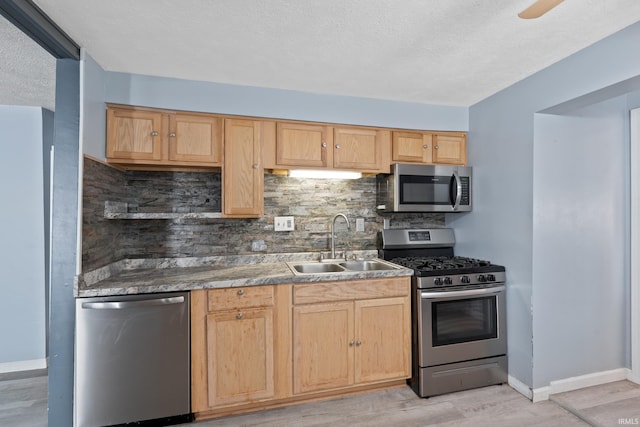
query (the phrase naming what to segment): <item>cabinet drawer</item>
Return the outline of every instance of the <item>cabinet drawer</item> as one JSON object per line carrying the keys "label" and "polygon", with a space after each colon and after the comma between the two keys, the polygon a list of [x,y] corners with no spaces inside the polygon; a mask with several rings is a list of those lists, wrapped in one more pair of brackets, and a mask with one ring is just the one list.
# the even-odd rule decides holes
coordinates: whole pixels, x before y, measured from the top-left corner
{"label": "cabinet drawer", "polygon": [[252,286],[250,287],[242,287],[218,289],[208,291],[208,310],[209,312],[227,309],[272,306],[274,302],[274,291],[273,286]]}
{"label": "cabinet drawer", "polygon": [[410,277],[404,277],[400,278],[392,278],[365,280],[316,283],[293,285],[293,304],[305,304],[323,302],[383,298],[399,296],[405,296],[410,294]]}

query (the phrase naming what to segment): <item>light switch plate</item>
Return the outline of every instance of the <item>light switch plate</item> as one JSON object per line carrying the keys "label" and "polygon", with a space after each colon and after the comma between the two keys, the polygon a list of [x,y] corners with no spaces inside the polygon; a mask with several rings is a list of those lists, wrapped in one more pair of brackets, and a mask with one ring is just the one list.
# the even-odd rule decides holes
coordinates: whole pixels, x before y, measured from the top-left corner
{"label": "light switch plate", "polygon": [[356,231],[359,232],[364,232],[364,218],[357,218],[356,221]]}
{"label": "light switch plate", "polygon": [[294,218],[293,216],[275,216],[274,219],[274,231],[294,231],[295,227]]}

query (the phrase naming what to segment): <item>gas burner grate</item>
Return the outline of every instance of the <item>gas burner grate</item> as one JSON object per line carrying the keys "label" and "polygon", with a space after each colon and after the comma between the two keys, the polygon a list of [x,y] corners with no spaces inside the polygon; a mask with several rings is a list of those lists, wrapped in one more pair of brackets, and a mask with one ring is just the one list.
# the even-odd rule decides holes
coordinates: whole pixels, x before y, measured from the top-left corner
{"label": "gas burner grate", "polygon": [[445,273],[450,270],[455,270],[457,271],[489,266],[492,264],[488,261],[472,258],[455,256],[453,257],[441,256],[439,257],[400,257],[391,259],[390,261],[396,264],[419,271],[437,271]]}

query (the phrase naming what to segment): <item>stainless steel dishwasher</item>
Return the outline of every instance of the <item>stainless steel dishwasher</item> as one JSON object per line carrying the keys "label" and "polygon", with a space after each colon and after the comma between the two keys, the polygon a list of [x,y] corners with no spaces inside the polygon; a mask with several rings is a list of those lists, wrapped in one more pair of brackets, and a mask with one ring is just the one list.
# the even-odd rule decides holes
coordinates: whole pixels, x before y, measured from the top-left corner
{"label": "stainless steel dishwasher", "polygon": [[190,355],[189,292],[111,297],[81,298],[76,299],[76,312],[75,425],[80,427],[113,425],[152,420],[154,425],[165,425],[193,421],[193,416],[190,412]]}

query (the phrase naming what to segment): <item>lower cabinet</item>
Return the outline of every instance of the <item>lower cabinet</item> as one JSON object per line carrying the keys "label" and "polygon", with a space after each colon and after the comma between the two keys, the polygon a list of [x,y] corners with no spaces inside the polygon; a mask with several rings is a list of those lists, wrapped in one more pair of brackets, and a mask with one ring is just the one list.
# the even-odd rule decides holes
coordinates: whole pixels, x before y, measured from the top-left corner
{"label": "lower cabinet", "polygon": [[294,393],[302,393],[315,390],[321,390],[342,387],[353,384],[354,342],[354,310],[353,303],[335,303],[331,304],[316,304],[294,307],[293,311],[294,371]]}
{"label": "lower cabinet", "polygon": [[411,374],[410,278],[381,279],[259,286],[191,291],[192,409],[198,419],[202,419],[284,405],[321,397],[337,396],[354,390],[379,388],[402,384]]}
{"label": "lower cabinet", "polygon": [[281,355],[283,335],[277,331],[284,329],[284,341],[289,341],[286,337],[286,328],[278,327],[278,321],[287,321],[288,316],[279,314],[277,304],[279,291],[287,291],[274,286],[254,286],[249,287],[191,291],[192,412],[203,413],[220,408],[275,399],[277,386],[285,381],[280,376],[288,370],[277,365],[284,359]]}
{"label": "lower cabinet", "polygon": [[377,279],[379,280],[303,285],[294,285],[293,330],[293,365],[294,393],[303,393],[410,377],[410,342],[411,336],[409,283],[401,280]]}
{"label": "lower cabinet", "polygon": [[207,359],[209,376],[208,405],[212,407],[223,404],[247,401],[274,396],[273,307],[215,312],[206,316],[207,339]]}

